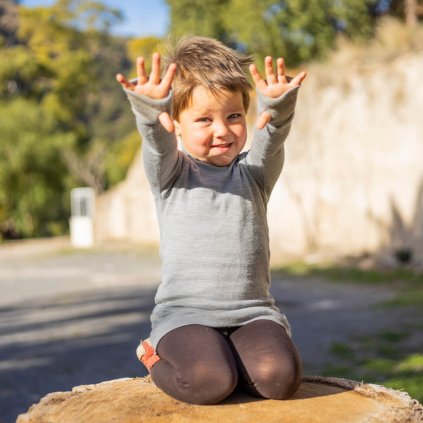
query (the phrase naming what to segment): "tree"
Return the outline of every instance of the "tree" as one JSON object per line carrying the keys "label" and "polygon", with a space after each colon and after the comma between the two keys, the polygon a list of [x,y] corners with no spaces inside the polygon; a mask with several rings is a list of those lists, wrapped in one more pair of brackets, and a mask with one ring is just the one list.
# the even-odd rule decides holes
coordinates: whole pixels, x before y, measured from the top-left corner
{"label": "tree", "polygon": [[56,120],[62,131],[76,134],[75,145],[63,152],[63,157],[75,179],[81,183],[92,187],[100,193],[107,186],[105,164],[109,147],[129,131],[130,118],[121,111],[127,105],[114,76],[117,72],[127,69],[130,64],[126,55],[126,41],[110,37],[108,30],[112,22],[120,16],[118,12],[105,8],[103,4],[91,1],[59,0],[51,8],[21,9],[19,35],[25,41],[41,71],[38,78],[31,78],[31,89],[40,84],[38,100]]}
{"label": "tree", "polygon": [[109,27],[118,14],[104,9],[101,3],[72,0],[58,0],[54,6],[31,9],[19,6],[19,25],[16,32],[16,40],[0,50],[0,92],[2,99],[0,105],[0,237],[47,235],[63,231],[67,224],[68,212],[66,206],[70,188],[78,184],[91,185],[99,192],[106,187],[108,153],[114,151],[111,147],[124,137],[133,127],[131,115],[121,112],[127,109],[126,101],[114,77],[116,73],[129,68],[130,64],[126,54],[126,40],[112,38],[108,32]]}
{"label": "tree", "polygon": [[404,20],[406,24],[409,28],[413,28],[418,24],[419,19],[423,18],[423,0],[390,0],[386,11],[387,12]]}
{"label": "tree", "polygon": [[61,158],[61,151],[66,144],[72,144],[72,134],[63,135],[55,132],[52,120],[34,101],[21,98],[17,98],[7,102],[0,102],[0,114],[1,118],[0,131],[0,238],[14,238],[36,234],[42,236],[61,233],[65,230],[67,222],[62,217],[67,215],[68,202],[68,192],[70,180],[65,166]]}
{"label": "tree", "polygon": [[230,43],[240,49],[247,50],[255,55],[260,63],[266,54],[286,56],[289,65],[295,66],[302,62],[324,57],[335,44],[336,39],[339,34],[352,38],[367,38],[372,35],[376,16],[371,12],[378,2],[377,0],[362,1],[358,0],[242,0],[215,0],[211,3],[198,0],[167,0],[171,13],[171,30],[178,35],[188,33],[211,36]]}
{"label": "tree", "polygon": [[132,71],[135,75],[136,70],[135,65],[137,57],[142,56],[145,58],[145,63],[146,69],[151,69],[151,57],[154,52],[162,50],[162,44],[163,40],[159,38],[151,36],[151,37],[138,38],[134,38],[129,40],[127,45],[128,53],[129,58],[134,65]]}
{"label": "tree", "polygon": [[5,45],[7,46],[16,43],[16,32],[18,25],[18,15],[17,0],[0,0],[0,46]]}
{"label": "tree", "polygon": [[226,40],[227,36],[226,29],[222,19],[224,13],[228,4],[228,0],[166,0],[170,10],[170,32],[173,36],[178,37],[187,34],[193,34],[211,37],[222,40]]}

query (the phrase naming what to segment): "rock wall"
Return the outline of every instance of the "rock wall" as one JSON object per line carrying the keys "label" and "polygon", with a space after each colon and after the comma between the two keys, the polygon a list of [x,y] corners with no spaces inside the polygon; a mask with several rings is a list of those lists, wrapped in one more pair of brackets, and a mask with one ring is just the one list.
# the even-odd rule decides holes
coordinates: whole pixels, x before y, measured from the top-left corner
{"label": "rock wall", "polygon": [[140,150],[137,154],[125,180],[114,187],[109,191],[96,198],[95,232],[95,237],[98,242],[113,240],[126,240],[134,242],[157,245],[159,238],[159,234],[153,197],[149,189],[148,182],[145,176],[141,152]]}
{"label": "rock wall", "polygon": [[335,66],[312,70],[300,96],[295,123],[286,146],[286,166],[277,186],[269,208],[269,215],[274,251],[301,254],[309,250],[339,255],[360,254],[367,252],[392,252],[402,249],[412,249],[417,260],[423,259],[423,85],[418,81],[423,72],[423,55],[403,55],[388,62],[352,67]]}
{"label": "rock wall", "polygon": [[[316,253],[326,256],[338,256],[372,254],[392,255],[401,250],[412,251],[414,263],[423,264],[423,85],[420,80],[423,73],[423,54],[404,53],[379,61],[336,62],[311,66],[308,70],[309,74],[301,89],[294,123],[286,145],[286,159],[284,171],[274,190],[268,209],[273,261]],[[99,241],[116,239],[158,244],[159,239],[154,206],[143,171],[142,160],[138,155],[125,181],[97,199],[96,234]]]}

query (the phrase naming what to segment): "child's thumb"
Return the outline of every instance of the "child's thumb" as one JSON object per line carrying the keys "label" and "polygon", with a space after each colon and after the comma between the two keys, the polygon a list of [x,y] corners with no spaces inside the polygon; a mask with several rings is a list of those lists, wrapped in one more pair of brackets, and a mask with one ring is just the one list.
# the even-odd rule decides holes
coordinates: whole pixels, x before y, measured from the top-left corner
{"label": "child's thumb", "polygon": [[271,120],[271,116],[269,112],[265,111],[263,112],[262,112],[257,121],[256,126],[259,129],[263,129]]}
{"label": "child's thumb", "polygon": [[175,131],[175,126],[173,121],[170,116],[167,112],[164,112],[159,115],[159,120],[161,124],[167,132],[171,133]]}

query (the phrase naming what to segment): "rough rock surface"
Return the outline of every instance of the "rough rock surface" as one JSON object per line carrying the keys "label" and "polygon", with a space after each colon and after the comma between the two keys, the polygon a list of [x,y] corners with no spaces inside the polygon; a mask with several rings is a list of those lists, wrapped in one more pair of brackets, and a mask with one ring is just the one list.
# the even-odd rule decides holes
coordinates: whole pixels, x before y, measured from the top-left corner
{"label": "rough rock surface", "polygon": [[423,408],[419,403],[409,397],[406,393],[389,390],[380,386],[332,378],[304,378],[299,391],[290,399],[285,401],[263,400],[237,393],[221,404],[210,406],[200,406],[183,403],[173,399],[160,391],[148,377],[119,379],[98,384],[75,387],[71,392],[58,392],[46,395],[38,404],[32,406],[27,413],[19,416],[16,423],[76,423],[113,423],[166,423],[213,422],[249,422],[254,421],[294,423],[316,423],[331,422],[354,423],[358,422],[381,423],[412,423],[423,422]]}

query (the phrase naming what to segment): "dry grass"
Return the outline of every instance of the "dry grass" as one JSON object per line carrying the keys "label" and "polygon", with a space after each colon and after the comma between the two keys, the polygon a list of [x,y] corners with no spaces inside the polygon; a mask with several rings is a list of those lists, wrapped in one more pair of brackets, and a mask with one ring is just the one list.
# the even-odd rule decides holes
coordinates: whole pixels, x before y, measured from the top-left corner
{"label": "dry grass", "polygon": [[341,36],[338,39],[336,48],[325,62],[317,63],[316,67],[326,74],[329,68],[347,68],[354,67],[365,68],[383,62],[389,62],[404,54],[421,51],[423,51],[423,25],[419,25],[413,29],[409,28],[401,21],[392,17],[381,18],[376,30],[375,36],[372,40],[360,42],[351,40]]}

